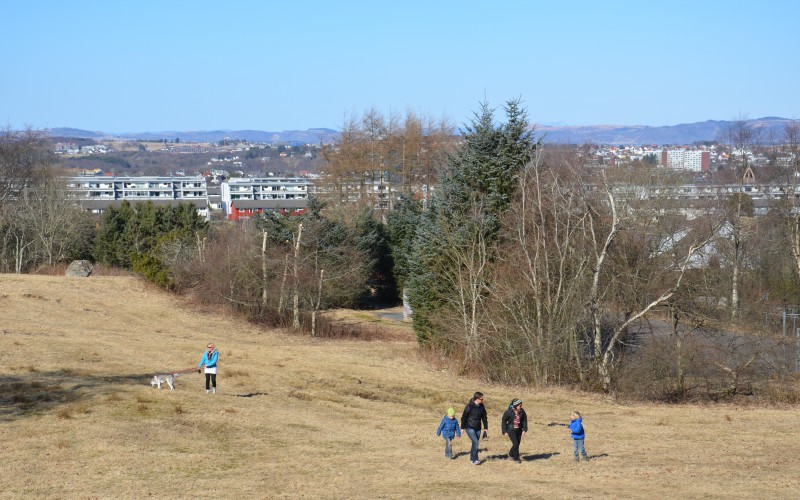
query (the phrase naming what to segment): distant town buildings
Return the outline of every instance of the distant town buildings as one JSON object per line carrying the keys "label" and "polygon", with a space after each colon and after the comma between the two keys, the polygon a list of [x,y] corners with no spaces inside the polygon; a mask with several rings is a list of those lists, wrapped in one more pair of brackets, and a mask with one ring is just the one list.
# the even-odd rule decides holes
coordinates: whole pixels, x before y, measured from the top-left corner
{"label": "distant town buildings", "polygon": [[599,147],[593,157],[585,159],[587,164],[596,166],[605,165],[611,166],[624,164],[633,161],[649,162],[655,165],[667,168],[692,172],[707,172],[711,170],[712,159],[717,155],[713,146],[708,148],[702,148],[685,146],[662,148],[655,146],[621,146],[617,147]]}
{"label": "distant town buildings", "polygon": [[307,179],[296,177],[269,177],[265,178],[232,178],[220,184],[220,196],[221,206],[230,220],[239,220],[244,217],[250,217],[271,210],[278,210],[291,213],[301,210],[307,207],[309,197],[314,191],[314,184]]}
{"label": "distant town buildings", "polygon": [[689,171],[694,172],[708,172],[710,169],[710,152],[706,151],[685,149],[672,149],[662,150],[658,156],[660,162],[659,165],[669,168]]}
{"label": "distant town buildings", "polygon": [[314,191],[314,184],[306,178],[273,177],[265,178],[234,178],[223,181],[219,186],[209,188],[207,179],[203,176],[185,177],[127,176],[121,177],[93,176],[75,176],[67,178],[67,188],[86,209],[94,213],[101,213],[107,208],[124,202],[149,201],[156,204],[173,205],[180,203],[193,203],[202,216],[210,219],[210,210],[220,210],[228,219],[237,220],[270,210],[280,210],[293,214],[307,207],[309,197]]}
{"label": "distant town buildings", "polygon": [[[317,196],[335,204],[361,204],[380,210],[391,209],[399,194],[388,170],[353,172],[351,178],[331,178],[325,175],[305,172],[295,177],[283,177],[268,173],[255,177],[247,175],[244,161],[264,160],[285,154],[309,157],[313,148],[297,149],[280,145],[238,145],[224,147],[224,154],[203,160],[208,170],[203,175],[185,176],[183,170],[175,170],[176,176],[111,176],[98,169],[71,169],[75,175],[68,178],[68,188],[86,209],[96,213],[123,201],[148,201],[159,204],[193,203],[203,217],[239,220],[270,211],[292,214],[301,212],[307,207],[310,197]],[[578,150],[584,165],[597,168],[640,162],[663,168],[699,174],[689,184],[668,188],[669,195],[693,205],[709,199],[730,196],[733,191],[744,189],[753,198],[757,212],[764,210],[787,196],[786,188],[769,182],[759,184],[752,173],[767,164],[785,168],[795,165],[795,153],[781,149],[733,151],[710,144],[688,146],[594,146]],[[750,175],[744,178],[743,185],[709,184],[710,174],[725,166],[733,157],[747,157]],[[61,154],[103,154],[107,150],[105,145],[80,146],[70,143],[58,143],[55,150]],[[164,149],[172,153],[207,152],[221,148],[209,145],[171,144]],[[426,185],[419,197],[427,200]]]}
{"label": "distant town buildings", "polygon": [[101,213],[110,206],[117,205],[123,201],[135,202],[140,201],[150,201],[156,204],[165,205],[173,205],[184,202],[188,202],[194,204],[201,215],[208,218],[208,192],[205,178],[201,176],[191,177],[116,177],[94,176],[67,177],[67,188],[85,208],[93,213]]}
{"label": "distant town buildings", "polygon": [[78,146],[78,144],[66,142],[59,142],[54,145],[54,153],[58,155],[79,155],[106,154],[108,150],[107,146],[102,144]]}

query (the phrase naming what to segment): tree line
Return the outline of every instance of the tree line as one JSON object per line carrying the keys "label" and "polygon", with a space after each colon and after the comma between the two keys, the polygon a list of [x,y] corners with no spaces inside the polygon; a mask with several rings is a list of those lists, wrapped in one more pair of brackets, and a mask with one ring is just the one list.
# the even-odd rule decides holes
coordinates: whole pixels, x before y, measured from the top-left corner
{"label": "tree line", "polygon": [[[682,174],[644,163],[608,168],[589,167],[579,149],[546,145],[536,136],[521,102],[512,99],[502,107],[503,119],[498,123],[496,110],[483,103],[459,137],[430,127],[393,129],[372,110],[326,155],[331,189],[298,217],[268,212],[245,222],[208,225],[189,207],[166,208],[124,204],[85,224],[80,236],[59,236],[63,249],[47,250],[48,237],[20,233],[17,204],[46,183],[39,175],[51,159],[19,154],[17,147],[40,151],[40,138],[6,136],[3,148],[2,220],[2,270],[23,272],[39,265],[83,255],[102,263],[132,269],[156,282],[211,307],[226,306],[266,325],[279,325],[321,336],[359,335],[352,325],[338,325],[321,312],[334,308],[363,306],[366,300],[408,300],[413,311],[413,327],[421,347],[439,353],[460,371],[496,381],[544,386],[565,385],[659,400],[720,399],[757,396],[784,401],[797,401],[794,339],[781,336],[779,310],[800,302],[800,215],[794,195],[762,217],[754,217],[753,203],[744,190],[726,199],[680,203],[658,187],[686,182]],[[347,204],[336,194],[376,167],[398,178],[404,194],[380,215],[368,204]],[[730,130],[732,177],[742,179],[747,167],[748,130]],[[425,144],[403,150],[412,140],[388,132],[401,130]],[[786,184],[797,190],[797,154]],[[432,186],[436,185],[429,198],[419,197],[421,183]],[[786,144],[796,144],[796,129],[787,126]],[[24,164],[31,178],[12,170]],[[450,140],[430,137],[437,130]],[[53,208],[39,206],[39,216]],[[59,211],[72,210],[66,202]]]}
{"label": "tree line", "polygon": [[0,271],[21,273],[29,271],[43,265],[50,265],[70,259],[87,257],[90,253],[90,242],[93,237],[94,225],[90,217],[78,208],[59,179],[55,158],[51,151],[47,137],[41,133],[30,129],[19,132],[6,129],[0,136]]}
{"label": "tree line", "polygon": [[754,202],[747,194],[748,152],[757,142],[744,120],[733,123],[725,138],[732,155],[727,166],[742,189],[726,199],[678,202],[663,187],[684,184],[687,175],[643,163],[607,169],[590,168],[575,148],[546,147],[531,134],[526,111],[513,99],[504,105],[505,121],[497,125],[492,109],[483,104],[440,172],[437,190],[426,210],[409,198],[398,203],[387,219],[396,281],[412,305],[414,329],[421,345],[441,351],[463,371],[497,381],[541,385],[566,384],[665,400],[716,399],[757,396],[796,401],[798,341],[781,335],[781,313],[800,300],[799,236],[797,126],[787,126],[783,143],[795,160],[783,177],[792,194],[762,217],[754,217]]}

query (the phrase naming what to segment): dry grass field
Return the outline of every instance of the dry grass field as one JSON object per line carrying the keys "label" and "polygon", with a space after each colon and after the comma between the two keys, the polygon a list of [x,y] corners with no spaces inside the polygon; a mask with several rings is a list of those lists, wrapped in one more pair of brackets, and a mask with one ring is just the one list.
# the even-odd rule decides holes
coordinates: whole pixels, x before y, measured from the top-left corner
{"label": "dry grass field", "polygon": [[[800,487],[800,413],[797,408],[744,408],[725,406],[672,406],[623,403],[599,396],[563,390],[524,389],[487,384],[435,369],[419,356],[411,333],[393,335],[382,341],[323,341],[267,330],[211,312],[198,311],[132,277],[94,277],[79,279],[61,277],[0,275],[0,441],[1,451],[0,497],[107,498],[421,498],[466,496],[474,498],[797,498]],[[483,390],[490,417],[490,438],[482,443],[482,466],[469,464],[467,437],[456,442],[457,460],[444,460],[443,441],[433,435],[448,405],[456,406],[458,415],[473,391]],[[154,373],[195,367],[208,341],[215,341],[221,353],[218,395],[205,395],[201,375],[193,372],[178,378],[176,391],[151,389],[147,382]],[[522,441],[523,464],[503,460],[510,444],[499,434],[499,416],[512,397],[522,397],[529,416],[529,433]],[[574,408],[584,413],[590,462],[573,464],[569,434],[563,425]]]}

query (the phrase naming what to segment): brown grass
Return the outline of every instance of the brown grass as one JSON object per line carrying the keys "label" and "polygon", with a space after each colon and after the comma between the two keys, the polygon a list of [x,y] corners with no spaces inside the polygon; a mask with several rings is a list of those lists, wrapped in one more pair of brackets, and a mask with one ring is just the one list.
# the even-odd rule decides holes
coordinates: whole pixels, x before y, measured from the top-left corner
{"label": "brown grass", "polygon": [[[180,498],[212,495],[221,498],[425,498],[466,494],[481,498],[665,498],[794,498],[798,489],[800,413],[794,408],[630,404],[576,391],[498,386],[456,376],[453,370],[420,354],[407,327],[398,326],[397,336],[385,341],[320,340],[263,330],[245,321],[185,308],[179,300],[123,275],[78,280],[55,276],[0,275],[3,366],[0,376],[0,447],[3,451],[2,497],[117,498]],[[457,461],[443,459],[443,442],[433,434],[448,405],[460,409],[475,389],[485,392],[490,421],[490,439],[482,443],[483,466],[469,465],[467,439],[456,440]],[[221,349],[219,394],[205,396],[203,376],[187,372],[178,378],[175,391],[150,389],[148,381],[153,374],[193,368],[210,339]],[[499,432],[499,416],[512,397],[522,397],[529,416],[529,431],[522,443],[523,465],[501,459],[510,444]],[[590,463],[573,464],[571,443],[564,424],[576,408],[584,414]]]}

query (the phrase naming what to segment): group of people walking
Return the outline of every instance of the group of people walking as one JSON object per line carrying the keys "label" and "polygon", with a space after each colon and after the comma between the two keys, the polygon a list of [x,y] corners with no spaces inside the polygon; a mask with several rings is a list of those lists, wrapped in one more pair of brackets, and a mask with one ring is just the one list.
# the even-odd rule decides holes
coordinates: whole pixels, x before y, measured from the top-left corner
{"label": "group of people walking", "polygon": [[[488,439],[488,418],[486,408],[483,403],[484,395],[480,392],[476,392],[465,407],[460,422],[455,418],[455,408],[449,407],[437,430],[436,435],[442,437],[445,441],[445,457],[452,459],[456,458],[452,451],[452,441],[456,438],[460,438],[463,430],[471,441],[470,460],[472,464],[477,465],[481,463],[478,457],[480,438]],[[527,416],[521,399],[515,398],[510,403],[501,418],[501,433],[508,436],[511,442],[511,447],[508,453],[508,457],[518,463],[522,461],[519,450],[522,437],[527,433],[528,427]],[[584,446],[585,433],[582,423],[582,418],[579,412],[573,411],[569,427],[573,443],[574,460],[578,461],[581,457],[585,460],[589,459]]]}
{"label": "group of people walking", "polygon": [[[470,460],[472,464],[477,465],[481,463],[478,456],[480,439],[488,439],[488,418],[483,393],[476,391],[463,411],[459,422],[455,417],[454,407],[449,407],[436,432],[436,436],[441,436],[445,441],[445,457],[455,459],[452,448],[452,441],[456,438],[460,438],[463,430],[471,441]],[[521,464],[520,445],[522,438],[528,431],[528,419],[521,399],[515,398],[510,403],[501,418],[501,433],[508,436],[511,442],[511,446],[507,457]],[[196,370],[205,374],[205,394],[216,394],[217,384],[217,365],[219,358],[219,353],[213,343],[208,343]],[[573,442],[574,461],[578,461],[581,457],[585,460],[589,459],[584,446],[585,433],[581,415],[577,410],[571,414],[569,428]]]}

